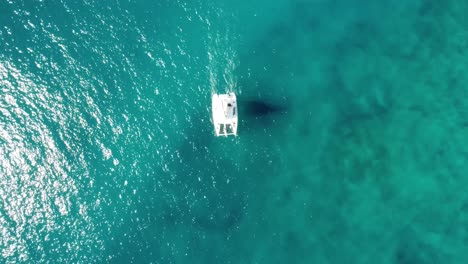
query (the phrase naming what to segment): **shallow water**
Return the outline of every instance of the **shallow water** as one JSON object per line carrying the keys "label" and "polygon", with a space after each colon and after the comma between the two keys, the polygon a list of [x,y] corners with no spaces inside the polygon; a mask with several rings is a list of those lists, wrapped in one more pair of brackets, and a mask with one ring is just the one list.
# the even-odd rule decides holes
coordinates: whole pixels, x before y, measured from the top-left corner
{"label": "shallow water", "polygon": [[[464,148],[467,140],[467,96],[466,13],[468,6],[460,1],[406,1],[399,4],[349,0],[327,1],[196,1],[82,1],[0,1],[0,254],[4,263],[406,263],[464,263],[468,261],[467,156]],[[241,109],[238,138],[214,138],[210,115],[210,96],[212,92],[236,91]],[[265,104],[267,111],[252,111],[252,103]]]}

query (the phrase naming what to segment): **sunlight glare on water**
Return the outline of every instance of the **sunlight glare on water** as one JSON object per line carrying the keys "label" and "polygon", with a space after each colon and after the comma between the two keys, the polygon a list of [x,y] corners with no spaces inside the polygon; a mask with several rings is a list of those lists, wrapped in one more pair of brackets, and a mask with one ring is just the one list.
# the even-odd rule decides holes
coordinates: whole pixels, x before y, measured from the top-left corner
{"label": "sunlight glare on water", "polygon": [[[93,220],[87,215],[88,205],[80,200],[80,188],[77,188],[77,181],[68,175],[86,166],[81,157],[71,161],[64,152],[74,151],[64,146],[61,148],[58,141],[63,140],[63,134],[46,125],[51,119],[60,122],[65,115],[59,104],[52,103],[61,100],[54,95],[48,93],[45,86],[35,84],[28,75],[23,74],[14,64],[3,60],[0,64],[0,85],[3,98],[0,102],[1,120],[0,134],[1,138],[0,151],[1,167],[0,196],[2,201],[0,219],[1,238],[0,243],[1,253],[4,259],[16,259],[20,261],[40,260],[44,251],[48,247],[55,247],[58,253],[64,254],[68,252],[73,255],[86,247],[97,247],[102,246],[102,240],[93,228]],[[66,248],[57,247],[62,243],[56,234],[67,235]]]}

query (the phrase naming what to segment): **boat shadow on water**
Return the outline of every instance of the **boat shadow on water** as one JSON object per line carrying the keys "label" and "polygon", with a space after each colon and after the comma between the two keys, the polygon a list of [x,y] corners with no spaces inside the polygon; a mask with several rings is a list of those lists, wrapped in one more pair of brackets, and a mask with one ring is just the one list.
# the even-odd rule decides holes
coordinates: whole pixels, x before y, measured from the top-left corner
{"label": "boat shadow on water", "polygon": [[252,98],[239,99],[238,103],[239,105],[239,117],[241,125],[239,129],[241,134],[243,130],[248,132],[253,130],[266,129],[280,124],[276,123],[286,117],[289,111],[289,106],[284,103],[280,103],[274,100],[270,99],[262,99],[251,97]]}

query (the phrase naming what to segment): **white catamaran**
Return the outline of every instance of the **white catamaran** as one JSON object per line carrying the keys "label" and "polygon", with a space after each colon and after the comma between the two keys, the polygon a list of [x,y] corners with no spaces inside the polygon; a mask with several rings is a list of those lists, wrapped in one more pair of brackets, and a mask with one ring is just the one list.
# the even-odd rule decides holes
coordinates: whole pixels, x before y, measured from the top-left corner
{"label": "white catamaran", "polygon": [[236,96],[233,92],[226,94],[212,94],[212,110],[213,120],[215,131],[216,136],[225,136],[232,135],[237,136],[238,115],[237,106]]}

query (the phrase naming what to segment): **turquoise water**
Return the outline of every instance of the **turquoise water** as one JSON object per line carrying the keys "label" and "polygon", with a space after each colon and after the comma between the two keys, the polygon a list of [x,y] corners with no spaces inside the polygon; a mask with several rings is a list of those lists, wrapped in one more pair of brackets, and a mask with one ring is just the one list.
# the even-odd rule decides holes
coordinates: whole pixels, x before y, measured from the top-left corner
{"label": "turquoise water", "polygon": [[[467,52],[468,4],[461,1],[280,0],[274,1],[137,1],[0,1],[0,263],[468,263],[468,153]],[[238,138],[215,138],[210,118],[211,92],[236,91],[241,109]],[[279,111],[263,114],[247,111],[247,102],[262,102]]]}

